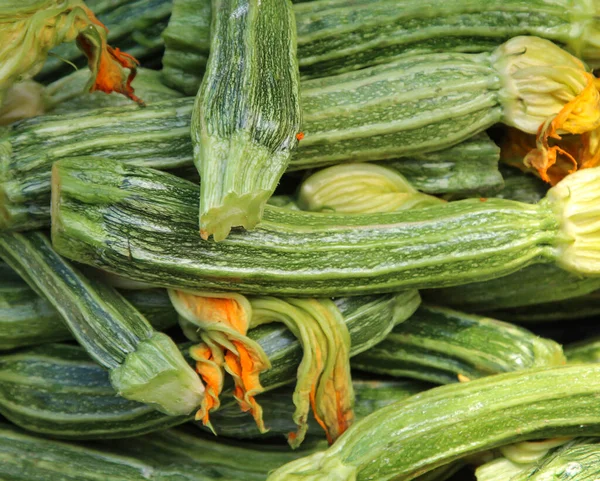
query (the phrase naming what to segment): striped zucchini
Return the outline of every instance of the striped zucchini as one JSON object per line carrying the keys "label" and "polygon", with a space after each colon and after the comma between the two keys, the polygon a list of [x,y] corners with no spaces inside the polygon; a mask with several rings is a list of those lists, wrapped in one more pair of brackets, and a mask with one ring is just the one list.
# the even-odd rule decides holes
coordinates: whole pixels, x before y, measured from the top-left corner
{"label": "striped zucchini", "polygon": [[534,263],[554,263],[581,275],[597,275],[594,229],[586,230],[570,212],[594,218],[600,181],[600,169],[586,169],[569,176],[551,189],[544,200],[534,205],[499,199],[458,201],[424,209],[382,214],[348,215],[301,212],[266,206],[264,222],[254,231],[231,234],[226,241],[216,243],[199,240],[197,223],[192,221],[192,213],[198,198],[198,190],[189,182],[159,171],[134,167],[107,160],[99,168],[88,161],[66,159],[53,164],[53,243],[56,250],[74,260],[134,279],[179,289],[212,291],[225,290],[262,294],[282,294],[298,296],[337,296],[396,291],[400,289],[447,286],[499,277]]}
{"label": "striped zucchini", "polygon": [[[167,27],[172,8],[172,0],[87,0],[85,3],[108,29],[107,39],[110,44],[117,45],[121,50],[131,54],[146,65],[146,60],[150,60],[154,56],[160,56],[165,44],[161,38],[161,32]],[[70,44],[66,44],[53,49],[54,56],[47,60],[37,78],[45,82],[54,81],[71,72],[74,68],[64,60],[75,64],[79,67],[85,66],[86,62],[81,50]]]}
{"label": "striped zucchini", "polygon": [[[294,6],[298,33],[298,58],[301,74],[305,77],[320,77],[391,61],[404,54],[428,51],[452,51],[473,52],[488,51],[512,37],[527,34],[540,36],[568,46],[572,52],[595,65],[599,60],[595,3],[581,0],[533,0],[526,2],[518,0],[495,0],[487,2],[475,2],[471,0],[452,0],[441,3],[433,0],[418,4],[409,0],[315,0]],[[164,35],[166,48],[163,62],[165,81],[189,95],[194,95],[201,81],[209,51],[210,23],[210,0],[174,0],[173,11]]]}
{"label": "striped zucchini", "polygon": [[[596,277],[584,277],[572,274],[554,266],[541,264],[527,267],[517,273],[504,277],[483,282],[472,283],[459,286],[424,291],[423,296],[428,302],[445,305],[469,312],[494,312],[493,316],[502,309],[530,306],[534,309],[543,304],[577,298],[600,289],[600,279]],[[503,317],[508,321],[512,319]]]}
{"label": "striped zucchini", "polygon": [[[293,397],[293,390],[286,388],[282,388],[261,396],[258,399],[263,408],[265,423],[270,430],[266,433],[260,433],[254,421],[245,413],[229,407],[219,410],[210,417],[217,435],[239,439],[249,439],[268,436],[285,438],[291,432],[295,431],[297,427],[292,418],[294,410]],[[385,406],[423,391],[429,388],[428,384],[410,380],[378,381],[371,380],[353,379],[353,388],[356,395],[354,408],[356,419],[360,419]],[[314,435],[322,435],[323,431],[312,417],[308,420],[309,426],[308,433]]]}
{"label": "striped zucchini", "polygon": [[522,328],[500,321],[438,307],[421,306],[410,319],[395,327],[385,340],[352,359],[352,366],[362,371],[418,379],[440,384],[445,384],[474,379],[494,374],[538,367],[549,367],[564,364],[565,360],[561,346],[552,340],[541,338]]}
{"label": "striped zucchini", "polygon": [[528,370],[491,376],[468,382],[438,387],[378,410],[355,424],[327,451],[314,454],[285,465],[269,476],[268,481],[346,481],[359,481],[373,479],[380,481],[409,480],[466,456],[515,442],[559,436],[591,436],[600,434],[600,420],[597,413],[597,395],[600,388],[600,365],[590,364]]}
{"label": "striped zucchini", "polygon": [[200,404],[203,396],[203,387],[196,373],[190,368],[169,336],[155,331],[145,318],[114,289],[96,280],[84,277],[75,268],[56,253],[44,235],[40,233],[25,234],[0,234],[0,256],[35,290],[46,298],[61,315],[68,328],[93,359],[110,371],[110,380],[116,391],[125,398],[147,403],[170,415],[188,414]]}
{"label": "striped zucchini", "polygon": [[298,69],[296,55],[296,27],[290,0],[212,0],[213,13],[211,49],[206,74],[197,95],[191,121],[191,135],[194,148],[194,161],[202,179],[200,190],[200,235],[205,239],[212,235],[216,241],[224,239],[232,227],[240,226],[252,230],[260,220],[265,203],[273,193],[290,160],[291,151],[297,145],[301,119]]}
{"label": "striped zucchini", "polygon": [[269,471],[304,454],[284,450],[275,446],[254,446],[232,443],[217,442],[212,438],[201,437],[190,431],[179,428],[140,437],[133,442],[129,440],[114,440],[86,445],[62,442],[34,436],[6,423],[0,423],[0,479],[14,481],[96,481],[100,480],[123,481],[216,481],[232,480],[264,481]]}
{"label": "striped zucchini", "polygon": [[[63,438],[81,439],[110,438],[132,436],[189,421],[191,416],[168,416],[155,410],[150,406],[118,397],[110,383],[109,374],[100,366],[92,362],[80,346],[46,344],[17,352],[0,355],[0,413],[15,423],[29,430]],[[417,291],[409,291],[403,294],[380,296],[373,296],[371,300],[350,298],[338,301],[338,305],[343,312],[351,338],[351,356],[370,348],[385,336],[394,322],[401,322],[410,316],[419,304]],[[271,369],[261,374],[260,381],[266,392],[294,382],[303,351],[300,341],[282,324],[270,324],[251,330],[247,335],[260,346],[270,359]],[[227,386],[220,406],[227,411],[223,418],[229,418],[240,412],[232,397],[232,386]],[[287,421],[276,417],[275,422],[280,423]],[[213,423],[218,431],[219,424]],[[187,351],[187,345],[180,347]],[[264,394],[267,403],[269,395]],[[251,423],[253,418],[246,415]]]}
{"label": "striped zucchini", "polygon": [[[44,88],[42,95],[45,111],[55,114],[61,114],[83,110],[90,110],[109,107],[128,106],[132,101],[120,95],[109,95],[99,92],[86,92],[85,88],[89,75],[85,70],[79,70],[52,83]],[[162,101],[182,97],[180,93],[164,85],[161,81],[161,76],[159,72],[139,67],[135,80],[136,93],[147,105]]]}
{"label": "striped zucchini", "polygon": [[[37,294],[23,281],[15,274],[18,280],[13,280],[0,276],[0,351],[26,346],[72,339],[73,336],[52,304]],[[123,296],[158,330],[165,330],[177,324],[177,315],[172,306],[166,291],[162,289],[150,289],[139,291],[122,291]]]}

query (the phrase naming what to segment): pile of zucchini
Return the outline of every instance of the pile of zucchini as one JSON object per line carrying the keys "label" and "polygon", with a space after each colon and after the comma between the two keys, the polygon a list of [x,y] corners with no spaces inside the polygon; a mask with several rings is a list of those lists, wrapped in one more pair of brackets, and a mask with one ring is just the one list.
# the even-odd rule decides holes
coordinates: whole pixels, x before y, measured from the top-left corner
{"label": "pile of zucchini", "polygon": [[0,480],[250,481],[477,481],[594,480],[600,478],[600,334],[591,321],[600,313],[600,82],[593,73],[600,64],[599,0],[458,0],[414,2],[402,0],[65,0],[10,1],[0,7],[0,178]]}

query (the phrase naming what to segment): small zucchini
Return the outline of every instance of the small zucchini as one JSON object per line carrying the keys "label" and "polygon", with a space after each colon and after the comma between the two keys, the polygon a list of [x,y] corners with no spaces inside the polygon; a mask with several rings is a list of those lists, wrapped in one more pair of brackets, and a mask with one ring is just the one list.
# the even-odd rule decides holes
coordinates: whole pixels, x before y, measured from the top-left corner
{"label": "small zucchini", "polygon": [[456,285],[504,276],[534,263],[556,264],[579,275],[598,275],[600,267],[596,249],[597,235],[595,228],[588,229],[588,219],[596,217],[600,180],[600,168],[585,169],[570,175],[550,190],[544,200],[535,205],[500,199],[470,199],[417,210],[378,214],[349,215],[302,212],[266,206],[264,221],[255,231],[231,234],[225,241],[218,243],[204,241],[197,236],[198,224],[191,219],[198,197],[198,189],[187,181],[159,171],[134,167],[106,160],[99,166],[85,160],[65,159],[54,164],[52,236],[55,249],[67,257],[132,279],[183,290],[200,291],[235,291],[261,294],[283,294],[293,296],[341,296]]}
{"label": "small zucchini", "polygon": [[114,289],[98,281],[84,276],[56,253],[48,240],[43,234],[34,232],[26,234],[0,234],[0,256],[37,292],[53,305],[75,338],[86,350],[93,359],[110,371],[111,382],[118,394],[128,399],[144,402],[170,415],[188,414],[201,403],[204,389],[198,376],[189,366],[169,336],[156,331],[141,314]]}
{"label": "small zucchini", "polygon": [[516,442],[562,436],[597,436],[600,432],[600,419],[597,413],[597,394],[600,387],[600,365],[590,364],[528,370],[490,376],[464,383],[458,383],[434,388],[378,410],[355,424],[329,449],[292,462],[280,468],[268,477],[268,481],[355,481],[373,479],[380,481],[409,480],[470,455]]}
{"label": "small zucchini", "polygon": [[538,367],[548,367],[562,365],[565,361],[561,346],[552,340],[541,338],[524,329],[504,322],[439,307],[421,306],[407,321],[396,326],[385,340],[352,359],[352,366],[362,371],[418,379],[440,384],[471,380],[490,375]]}
{"label": "small zucchini", "polygon": [[200,188],[200,235],[205,239],[212,235],[216,241],[224,239],[232,227],[239,226],[252,230],[260,220],[265,203],[272,194],[289,163],[292,149],[297,145],[301,119],[298,68],[296,54],[296,26],[290,0],[212,0],[212,38],[206,74],[197,95],[191,122],[191,135],[194,148],[194,161],[202,180]]}

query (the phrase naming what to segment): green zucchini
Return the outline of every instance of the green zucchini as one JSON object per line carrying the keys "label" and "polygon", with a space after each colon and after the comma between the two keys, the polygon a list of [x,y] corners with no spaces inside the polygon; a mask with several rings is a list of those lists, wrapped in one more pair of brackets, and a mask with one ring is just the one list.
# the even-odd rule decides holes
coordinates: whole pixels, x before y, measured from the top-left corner
{"label": "green zucchini", "polygon": [[[0,355],[0,413],[25,429],[63,438],[80,439],[113,438],[132,436],[191,420],[194,416],[168,416],[155,410],[150,406],[118,397],[111,385],[107,371],[90,360],[81,347],[61,344],[46,344],[17,352]],[[419,304],[417,291],[410,291],[403,294],[380,296],[373,296],[371,300],[350,298],[337,301],[344,315],[351,338],[352,355],[370,348],[385,336],[393,322],[401,322],[410,316]],[[282,324],[269,324],[251,330],[247,336],[260,345],[269,358],[272,368],[261,374],[260,381],[266,392],[294,382],[303,351],[300,341]],[[232,397],[232,386],[227,385],[220,406],[227,411],[225,418],[234,416],[239,410]],[[283,423],[287,421],[275,417],[274,422]],[[268,404],[270,395],[262,394]],[[219,424],[214,423],[215,428],[219,430]],[[253,425],[252,418],[246,415]],[[187,345],[180,348],[187,350]]]}
{"label": "green zucchini", "polygon": [[111,382],[117,392],[125,398],[145,402],[168,414],[175,415],[188,414],[201,403],[203,395],[203,387],[196,373],[190,368],[169,336],[156,331],[141,314],[114,289],[96,280],[84,277],[70,264],[58,255],[43,234],[34,232],[26,234],[0,234],[0,256],[37,292],[46,298],[60,314],[75,338],[86,350],[94,360],[110,371]]}
{"label": "green zucchini", "polygon": [[260,221],[265,203],[273,193],[290,160],[291,151],[297,146],[301,119],[298,70],[296,54],[296,27],[291,2],[287,0],[212,0],[213,13],[211,49],[206,74],[197,95],[191,121],[192,142],[194,146],[194,162],[203,181],[200,187],[200,234],[205,239],[212,235],[216,241],[226,238],[232,226],[240,226],[251,230]]}
{"label": "green zucchini", "polygon": [[490,376],[464,383],[452,384],[431,389],[378,410],[355,424],[329,449],[292,462],[280,468],[269,476],[268,481],[316,481],[411,480],[434,469],[470,455],[515,442],[559,436],[592,436],[600,434],[600,421],[597,410],[597,395],[600,388],[600,365],[589,364],[527,370]]}
{"label": "green zucchini", "polygon": [[[42,94],[45,111],[55,114],[60,114],[82,110],[88,110],[129,105],[131,101],[123,96],[115,94],[107,95],[101,92],[86,92],[85,88],[89,75],[85,70],[79,70],[52,83],[45,87]],[[143,99],[147,105],[165,100],[178,98],[182,96],[180,93],[162,84],[160,72],[139,67],[135,80],[136,95]]]}
{"label": "green zucchini", "polygon": [[499,319],[505,320],[509,322],[528,323],[534,323],[549,322],[565,320],[592,319],[600,314],[600,291],[593,291],[592,293],[577,297],[573,297],[563,300],[545,303],[512,308],[502,309],[494,311],[488,311],[489,314]]}
{"label": "green zucchini", "polygon": [[494,374],[538,367],[549,367],[564,364],[565,360],[561,346],[552,340],[541,338],[522,328],[500,321],[438,307],[422,306],[407,321],[396,326],[385,340],[352,359],[352,367],[364,371],[395,376],[403,376],[443,384],[474,379]]}
{"label": "green zucchini", "polygon": [[[584,277],[567,272],[555,266],[541,264],[527,267],[517,273],[504,277],[483,282],[472,283],[459,286],[424,291],[423,296],[428,302],[445,305],[469,312],[489,312],[497,313],[501,309],[531,306],[535,310],[540,305],[577,298],[593,292],[600,289],[600,279],[596,277]],[[511,322],[510,318],[503,318]]]}
{"label": "green zucchini", "polygon": [[569,344],[565,346],[565,354],[569,363],[600,363],[600,337],[596,336]]}
{"label": "green zucchini", "polygon": [[[155,55],[160,55],[164,47],[160,34],[167,26],[172,7],[170,0],[129,0],[125,1],[105,0],[86,0],[86,5],[94,12],[96,16],[108,29],[107,39],[109,44],[117,46],[122,50],[132,55],[145,64],[145,60]],[[53,56],[47,60],[37,78],[45,82],[54,81],[71,72],[73,68],[67,61],[79,67],[86,66],[85,58],[80,50],[73,45],[65,44],[52,50]]]}
{"label": "green zucchini", "polygon": [[213,481],[235,480],[263,481],[269,472],[284,463],[297,458],[303,454],[268,445],[256,446],[233,443],[218,442],[211,438],[202,437],[189,430],[178,428],[139,437],[133,443],[129,440],[114,440],[89,444],[74,444],[33,436],[9,424],[0,423],[0,479],[14,481],[96,481],[100,480],[127,481]]}
{"label": "green zucchini", "polygon": [[577,438],[571,441],[562,440],[562,445],[556,448],[547,450],[547,452],[534,462],[526,463],[519,463],[508,457],[500,457],[476,469],[477,481],[543,481],[551,479],[560,479],[578,481],[595,481],[600,473],[600,446],[598,438]]}
{"label": "green zucchini", "polygon": [[[5,277],[0,272],[0,340],[0,351],[26,346],[72,339],[73,336],[52,304],[37,294],[11,269],[16,279]],[[126,291],[122,292],[125,298],[159,331],[165,330],[177,324],[177,315],[169,299],[167,292],[163,289],[148,289],[140,291]]]}
{"label": "green zucchini", "polygon": [[[543,37],[568,46],[573,53],[594,64],[598,61],[598,31],[595,6],[592,2],[561,0],[532,0],[525,3],[519,0],[494,0],[490,2],[475,2],[471,0],[453,0],[442,3],[434,1],[417,4],[408,0],[317,0],[294,5],[298,34],[298,58],[301,74],[305,77],[320,77],[363,68],[371,65],[389,62],[405,54],[421,53],[425,51],[452,51],[475,52],[488,51],[512,37],[525,34]],[[210,0],[174,0],[173,11],[164,35],[166,49],[163,62],[165,81],[189,95],[194,95],[200,85],[210,48]]]}
{"label": "green zucchini", "polygon": [[499,169],[504,180],[504,187],[499,191],[493,191],[493,196],[528,203],[537,203],[545,196],[549,186],[540,179],[532,175],[524,175],[522,171],[506,166],[501,166]]}
{"label": "green zucchini", "polygon": [[[260,396],[258,400],[263,408],[265,424],[269,427],[268,433],[260,433],[254,421],[246,414],[237,409],[229,407],[219,410],[210,418],[217,435],[239,439],[249,439],[268,436],[285,437],[291,432],[295,431],[297,427],[293,420],[294,406],[292,396],[294,391],[286,387]],[[353,379],[353,387],[355,394],[355,403],[354,407],[356,419],[360,419],[377,410],[392,403],[411,396],[429,388],[428,384],[410,380],[379,381],[357,379]],[[309,426],[308,432],[315,435],[322,434],[322,429],[312,417],[308,420]]]}
{"label": "green zucchini", "polygon": [[106,160],[98,167],[87,160],[65,159],[54,164],[52,236],[55,249],[67,257],[132,279],[183,290],[210,291],[226,290],[262,294],[284,294],[294,296],[338,296],[396,291],[400,289],[449,286],[504,276],[534,263],[554,263],[581,275],[598,275],[594,244],[596,236],[594,229],[586,231],[587,221],[580,225],[571,212],[594,219],[600,180],[600,169],[585,169],[569,176],[551,189],[544,200],[534,205],[499,199],[470,199],[417,210],[380,214],[349,215],[302,212],[266,206],[264,220],[256,231],[231,234],[227,240],[217,243],[204,241],[197,236],[198,226],[191,218],[198,198],[198,190],[191,183],[163,172],[134,167]]}

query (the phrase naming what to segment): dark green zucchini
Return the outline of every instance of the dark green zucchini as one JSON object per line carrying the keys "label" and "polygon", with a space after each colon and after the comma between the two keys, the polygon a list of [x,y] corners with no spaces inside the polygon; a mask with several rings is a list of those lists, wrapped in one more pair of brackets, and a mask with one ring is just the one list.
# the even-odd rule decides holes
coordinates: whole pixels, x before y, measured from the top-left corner
{"label": "dark green zucchini", "polygon": [[598,275],[595,248],[595,229],[586,230],[571,213],[573,208],[581,215],[595,216],[600,180],[600,169],[585,169],[569,176],[551,189],[544,200],[534,205],[499,199],[470,199],[417,210],[382,214],[347,215],[302,212],[266,206],[264,220],[256,231],[235,233],[221,243],[203,241],[197,236],[198,224],[191,219],[199,195],[197,188],[187,181],[159,171],[134,167],[106,160],[98,167],[87,160],[65,159],[54,164],[52,238],[56,250],[74,260],[133,279],[184,290],[235,291],[262,294],[284,294],[294,296],[338,296],[396,291],[400,289],[449,286],[503,276],[535,263],[556,263],[580,275]]}
{"label": "dark green zucchini", "polygon": [[600,420],[597,407],[597,397],[600,387],[600,365],[589,364],[527,370],[490,376],[464,383],[453,384],[434,388],[378,410],[355,424],[329,449],[290,463],[280,468],[269,476],[268,481],[358,481],[372,479],[383,481],[410,480],[439,467],[473,454],[516,442],[562,436],[597,436],[600,432]]}
{"label": "dark green zucchini", "polygon": [[569,363],[600,363],[600,337],[596,336],[594,337],[590,337],[581,341],[572,343],[565,346],[565,354]]}
{"label": "dark green zucchini", "polygon": [[[45,344],[14,353],[0,355],[0,413],[15,423],[29,430],[64,438],[85,439],[127,437],[189,421],[192,416],[168,416],[155,410],[150,406],[118,397],[110,383],[109,374],[100,366],[92,362],[80,346]],[[337,305],[344,314],[351,338],[352,356],[370,348],[384,336],[394,323],[402,322],[414,312],[419,302],[418,292],[412,291],[397,295],[373,296],[371,300],[350,298],[338,300]],[[269,358],[272,368],[260,375],[260,382],[266,391],[294,382],[303,351],[299,340],[282,324],[271,324],[252,329],[247,335],[259,344]],[[227,384],[221,405],[227,412],[225,419],[240,411],[232,397],[232,386]],[[287,421],[275,417],[274,422],[283,423]],[[248,421],[253,422],[251,417],[246,414]]]}
{"label": "dark green zucchini", "polygon": [[70,264],[56,253],[45,236],[36,232],[26,234],[0,234],[0,256],[37,292],[52,304],[76,339],[94,360],[110,371],[111,382],[118,394],[126,398],[150,404],[155,408],[172,415],[188,414],[200,404],[203,396],[203,387],[196,373],[190,368],[169,336],[156,331],[141,314],[114,289],[96,280],[83,276]]}
{"label": "dark green zucchini", "polygon": [[538,367],[549,367],[564,364],[565,360],[561,346],[552,340],[541,338],[522,328],[500,321],[438,307],[422,306],[407,321],[396,326],[385,340],[352,359],[352,366],[363,371],[402,377],[408,377],[443,384],[474,379],[499,373]]}
{"label": "dark green zucchini", "polygon": [[545,183],[540,179],[532,175],[526,175],[521,171],[511,167],[505,166],[500,166],[500,171],[504,181],[504,187],[499,191],[492,191],[493,195],[497,197],[529,203],[537,203],[546,195],[549,185]]}
{"label": "dark green zucchini", "polygon": [[[353,386],[355,394],[355,401],[354,408],[356,419],[360,419],[377,410],[392,403],[409,397],[431,387],[427,384],[409,380],[379,381],[375,380],[370,381],[359,379],[353,379]],[[291,432],[295,431],[297,427],[293,420],[294,406],[292,396],[294,391],[289,388],[282,388],[257,397],[263,409],[264,420],[269,429],[266,436],[286,437]],[[211,421],[216,432],[220,436],[242,439],[249,438],[265,437],[265,433],[260,433],[254,421],[245,413],[231,407],[227,407],[218,411],[211,416]],[[323,431],[314,419],[310,417],[308,431],[310,435],[323,435]]]}
{"label": "dark green zucchini", "polygon": [[[107,95],[101,92],[86,92],[85,87],[90,74],[84,70],[79,70],[52,83],[45,87],[42,93],[45,112],[60,114],[82,110],[88,110],[129,105],[131,101],[123,96],[115,94]],[[183,95],[161,83],[161,73],[156,71],[143,68],[138,68],[135,80],[135,87],[136,95],[143,99],[146,105],[170,99],[178,98]]]}
{"label": "dark green zucchini", "polygon": [[178,428],[139,437],[133,442],[129,440],[115,440],[85,444],[69,443],[33,436],[7,423],[0,423],[0,479],[14,481],[208,481],[242,480],[247,481],[264,481],[269,471],[314,449],[298,453],[267,445],[255,446],[229,442],[218,442],[212,437],[202,437],[190,430]]}
{"label": "dark green zucchini", "polygon": [[[539,264],[527,267],[517,273],[496,279],[441,289],[428,290],[423,292],[424,298],[430,303],[450,306],[468,312],[497,312],[501,309],[541,305],[580,297],[600,289],[600,277],[584,277],[572,274],[552,265]],[[501,317],[508,321],[512,319]]]}
{"label": "dark green zucchini", "polygon": [[[418,4],[409,0],[316,0],[294,5],[298,34],[298,55],[301,74],[306,77],[321,77],[391,61],[402,55],[427,51],[453,51],[474,52],[489,51],[507,39],[520,35],[536,35],[567,45],[577,55],[594,64],[599,60],[594,4],[581,2],[536,0],[525,2],[518,0],[495,0],[488,2],[475,2],[471,0],[453,0],[442,3],[432,0]],[[194,95],[201,81],[209,51],[210,25],[210,0],[175,0],[172,14],[164,34],[166,48],[164,59],[166,82],[190,95]]]}
{"label": "dark green zucchini", "polygon": [[[107,42],[134,56],[146,66],[146,61],[157,54],[160,58],[164,45],[160,33],[166,28],[172,9],[171,0],[86,0],[86,5],[94,12],[96,16],[108,29]],[[36,78],[44,82],[53,81],[72,72],[73,68],[67,61],[81,67],[86,66],[86,60],[81,51],[75,45],[65,44],[52,50],[53,56],[46,61],[43,68]]]}
{"label": "dark green zucchini", "polygon": [[265,203],[273,193],[288,165],[292,151],[298,143],[301,119],[298,67],[296,53],[296,26],[291,2],[287,0],[212,0],[213,14],[211,48],[206,74],[197,95],[191,122],[191,135],[194,148],[194,161],[202,180],[200,188],[200,234],[205,239],[212,235],[216,241],[226,238],[232,227],[241,226],[250,230],[260,221]]}

